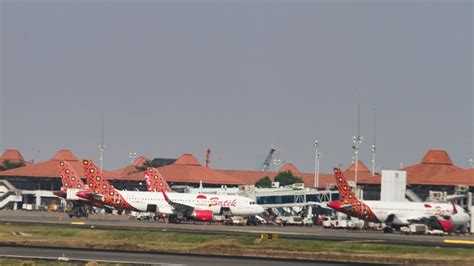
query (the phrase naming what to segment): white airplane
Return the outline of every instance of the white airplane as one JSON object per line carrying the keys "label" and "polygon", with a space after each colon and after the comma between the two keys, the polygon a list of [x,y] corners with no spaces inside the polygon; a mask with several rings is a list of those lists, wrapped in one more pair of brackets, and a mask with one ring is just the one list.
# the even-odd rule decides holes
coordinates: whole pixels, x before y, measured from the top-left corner
{"label": "white airplane", "polygon": [[79,191],[76,196],[100,203],[106,206],[121,210],[130,210],[144,212],[157,212],[171,216],[171,220],[177,222],[182,219],[191,219],[201,221],[211,221],[214,215],[222,214],[224,211],[228,211],[233,215],[238,215],[243,216],[260,214],[264,211],[263,207],[259,206],[250,198],[234,195],[175,193],[171,192],[167,193],[164,191],[158,192],[146,191],[121,191],[117,190],[108,182],[100,171],[91,160],[83,160],[83,167],[87,177],[87,183],[89,187],[89,191]]}
{"label": "white airplane", "polygon": [[337,211],[344,213],[349,216],[355,217],[369,222],[384,223],[388,225],[386,231],[390,231],[394,228],[415,223],[427,223],[435,229],[440,229],[446,232],[452,232],[456,231],[467,232],[467,225],[470,221],[470,217],[463,208],[452,203],[418,202],[365,201],[357,199],[347,182],[347,180],[339,168],[334,168],[334,172],[340,196],[340,200],[330,202],[326,205]]}

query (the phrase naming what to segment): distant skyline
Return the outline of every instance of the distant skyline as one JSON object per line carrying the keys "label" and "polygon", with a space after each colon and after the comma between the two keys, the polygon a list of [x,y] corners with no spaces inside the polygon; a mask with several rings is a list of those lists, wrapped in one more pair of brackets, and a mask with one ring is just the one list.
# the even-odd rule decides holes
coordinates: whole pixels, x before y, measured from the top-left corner
{"label": "distant skyline", "polygon": [[455,164],[468,169],[470,158],[474,159],[473,26],[473,3],[469,1],[226,1],[219,2],[201,1],[18,1],[0,0],[1,16],[1,66],[0,150],[19,148],[26,160],[47,161],[60,149],[71,149],[78,158],[90,158],[98,162],[103,115],[105,136],[104,169],[117,169],[130,163],[129,152],[148,157],[176,158],[184,153],[193,153],[204,165],[206,149],[211,148],[211,167],[226,169],[259,170],[272,144],[278,149],[276,156],[283,161],[292,163],[302,171],[313,172],[315,157],[314,140],[319,139],[321,156],[321,172],[326,173],[335,165],[349,166],[353,157],[352,137],[357,134],[357,109],[360,102],[362,143],[359,158],[371,169],[371,147],[374,141],[374,108],[377,113],[377,169],[393,169],[418,163],[429,149],[446,149]]}

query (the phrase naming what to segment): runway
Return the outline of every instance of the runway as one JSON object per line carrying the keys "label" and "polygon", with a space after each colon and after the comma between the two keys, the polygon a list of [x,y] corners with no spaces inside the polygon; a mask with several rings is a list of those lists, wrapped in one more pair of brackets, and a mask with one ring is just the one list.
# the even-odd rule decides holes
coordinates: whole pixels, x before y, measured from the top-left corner
{"label": "runway", "polygon": [[161,254],[157,253],[152,253],[116,251],[106,251],[104,250],[98,251],[78,249],[61,249],[47,248],[25,247],[18,247],[0,246],[0,257],[20,258],[29,259],[35,259],[58,260],[81,261],[86,262],[90,261],[123,264],[141,264],[164,265],[193,265],[197,266],[218,265],[234,266],[235,265],[256,265],[260,266],[273,265],[279,265],[283,266],[289,264],[298,266],[315,265],[352,265],[355,263],[338,263],[311,261],[300,261],[280,259],[271,259],[232,257],[206,256]]}
{"label": "runway", "polygon": [[155,221],[140,221],[130,220],[126,215],[102,215],[92,214],[86,219],[71,219],[64,213],[36,212],[3,210],[5,211],[0,211],[0,223],[25,224],[52,224],[66,226],[72,226],[86,228],[93,227],[97,229],[143,230],[213,234],[242,234],[259,235],[263,233],[278,234],[280,238],[297,239],[327,240],[336,241],[348,241],[366,243],[400,244],[405,245],[451,247],[474,248],[474,239],[474,235],[440,236],[414,235],[403,235],[398,233],[390,234],[374,231],[361,231],[345,230],[325,229],[320,226],[308,227],[295,226],[279,227],[269,225],[259,226],[227,226],[210,224],[167,224]]}

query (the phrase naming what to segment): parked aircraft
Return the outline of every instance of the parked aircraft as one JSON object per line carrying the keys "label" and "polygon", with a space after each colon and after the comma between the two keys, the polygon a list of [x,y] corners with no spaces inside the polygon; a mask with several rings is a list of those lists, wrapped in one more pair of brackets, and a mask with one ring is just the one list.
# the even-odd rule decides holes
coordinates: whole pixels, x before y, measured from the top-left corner
{"label": "parked aircraft", "polygon": [[182,219],[191,219],[201,221],[211,221],[214,215],[220,214],[227,211],[234,215],[253,215],[262,213],[264,209],[249,198],[235,195],[204,194],[176,193],[173,192],[167,193],[163,190],[159,192],[127,191],[118,191],[109,183],[100,171],[91,160],[83,160],[83,167],[87,177],[87,181],[90,191],[83,191],[76,193],[79,197],[102,203],[106,206],[113,207],[120,210],[129,210],[145,212],[157,212],[168,215],[172,221],[178,221]]}
{"label": "parked aircraft", "polygon": [[[86,191],[89,189],[87,185],[85,185],[81,178],[70,164],[66,161],[60,161],[59,165],[58,165],[62,183],[62,186],[61,190],[52,192],[57,196],[66,199],[69,204],[73,204],[68,209],[68,213],[70,217],[75,216],[79,217],[86,216],[87,218],[87,211],[85,205],[90,205],[98,207],[102,207],[101,206],[85,199],[79,198],[74,194],[78,191]],[[76,199],[70,199],[72,198],[78,198]]]}
{"label": "parked aircraft", "polygon": [[55,191],[52,193],[59,197],[66,198],[68,189],[78,189],[82,190],[87,189],[85,184],[83,182],[80,177],[70,164],[66,161],[60,161],[59,166],[58,164],[59,169],[59,173],[61,177],[62,185],[61,190],[57,191]]}
{"label": "parked aircraft", "polygon": [[163,190],[166,192],[171,192],[172,190],[171,188],[159,171],[155,168],[151,167],[149,167],[144,173],[145,182],[147,187],[147,191],[160,192]]}
{"label": "parked aircraft", "polygon": [[399,202],[377,201],[366,201],[357,199],[355,195],[342,172],[339,168],[334,168],[334,172],[340,196],[339,201],[333,201],[328,203],[329,207],[337,211],[344,213],[349,216],[358,218],[366,221],[380,223],[382,222],[388,225],[386,232],[390,231],[398,227],[414,223],[426,223],[437,229],[441,229],[446,232],[460,231],[465,232],[467,228],[470,218],[463,208],[452,203],[418,202]]}

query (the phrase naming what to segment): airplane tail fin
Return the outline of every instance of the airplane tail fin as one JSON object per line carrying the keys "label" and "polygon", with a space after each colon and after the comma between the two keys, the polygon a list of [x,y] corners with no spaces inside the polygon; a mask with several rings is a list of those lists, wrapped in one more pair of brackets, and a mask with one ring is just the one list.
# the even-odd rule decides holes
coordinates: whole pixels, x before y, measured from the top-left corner
{"label": "airplane tail fin", "polygon": [[81,178],[72,166],[66,161],[60,161],[59,165],[58,165],[63,187],[63,190],[72,189],[87,189],[85,184],[84,183]]}
{"label": "airplane tail fin", "polygon": [[100,169],[92,162],[92,160],[85,159],[82,163],[83,165],[83,169],[86,175],[87,185],[88,185],[90,190],[94,193],[98,193],[106,195],[108,195],[112,189],[112,191],[114,190],[112,186],[107,180]]}
{"label": "airplane tail fin", "polygon": [[348,183],[346,178],[343,174],[340,168],[334,168],[334,172],[339,192],[340,198],[340,200],[344,202],[344,204],[350,204],[358,201],[358,200],[355,195]]}
{"label": "airplane tail fin", "polygon": [[171,190],[170,186],[168,184],[164,178],[159,171],[155,168],[150,167],[144,172],[144,176],[146,183],[148,192],[149,191],[159,192],[161,191],[170,192]]}
{"label": "airplane tail fin", "polygon": [[456,206],[454,202],[451,202],[451,203],[453,207],[453,212],[451,213],[456,214],[458,213]]}

